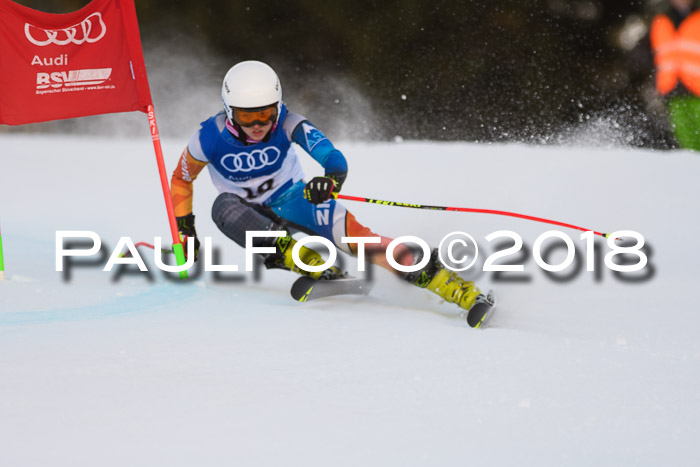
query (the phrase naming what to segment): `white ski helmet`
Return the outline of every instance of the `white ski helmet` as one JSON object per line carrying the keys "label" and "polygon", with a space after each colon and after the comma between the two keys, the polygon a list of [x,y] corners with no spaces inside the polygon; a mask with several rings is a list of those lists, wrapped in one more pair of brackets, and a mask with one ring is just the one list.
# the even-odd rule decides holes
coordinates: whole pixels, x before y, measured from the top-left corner
{"label": "white ski helmet", "polygon": [[228,119],[233,123],[233,108],[254,109],[277,104],[277,118],[279,118],[282,102],[282,93],[280,81],[274,70],[267,64],[257,61],[243,61],[230,68],[224,78],[222,86],[222,98]]}

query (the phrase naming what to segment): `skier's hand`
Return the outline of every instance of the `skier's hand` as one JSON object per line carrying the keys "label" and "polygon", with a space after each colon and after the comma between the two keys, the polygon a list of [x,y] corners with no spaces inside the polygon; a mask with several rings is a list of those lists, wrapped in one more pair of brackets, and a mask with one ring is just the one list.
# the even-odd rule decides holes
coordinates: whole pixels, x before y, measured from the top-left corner
{"label": "skier's hand", "polygon": [[185,254],[186,256],[188,251],[187,246],[187,238],[194,238],[194,250],[195,260],[196,262],[200,246],[195,227],[195,217],[191,212],[190,214],[176,218],[181,240],[184,246]]}
{"label": "skier's hand", "polygon": [[314,178],[306,184],[304,191],[304,198],[314,204],[320,204],[325,202],[331,198],[331,197],[336,198],[339,190],[339,186],[337,186],[336,181],[330,176],[319,176]]}

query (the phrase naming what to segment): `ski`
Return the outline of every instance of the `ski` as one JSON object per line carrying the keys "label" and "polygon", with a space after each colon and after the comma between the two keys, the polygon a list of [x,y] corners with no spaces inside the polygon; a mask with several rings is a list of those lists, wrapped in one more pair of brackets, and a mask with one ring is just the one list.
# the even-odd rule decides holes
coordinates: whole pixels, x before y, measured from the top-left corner
{"label": "ski", "polygon": [[474,304],[468,313],[466,319],[469,325],[474,328],[485,328],[487,323],[496,307],[496,299],[493,291],[489,291],[488,296],[479,295]]}
{"label": "ski", "polygon": [[364,279],[356,278],[343,278],[328,280],[317,280],[307,276],[303,276],[296,280],[292,286],[290,291],[293,298],[300,302],[304,302],[321,298],[339,295],[365,295],[369,293],[372,287],[372,283]]}

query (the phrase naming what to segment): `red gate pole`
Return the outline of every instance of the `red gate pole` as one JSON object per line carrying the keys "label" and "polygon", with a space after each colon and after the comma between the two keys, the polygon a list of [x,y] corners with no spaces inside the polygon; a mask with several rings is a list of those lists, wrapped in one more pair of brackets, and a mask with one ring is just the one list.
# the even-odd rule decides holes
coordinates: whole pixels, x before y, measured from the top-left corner
{"label": "red gate pole", "polygon": [[[149,104],[147,108],[147,114],[157,162],[164,197],[173,241],[173,253],[175,254],[177,265],[181,266],[186,263],[186,259],[183,246],[180,238],[176,220],[165,166],[163,158],[163,154],[153,105]],[[180,279],[188,279],[187,270],[179,272]]]}

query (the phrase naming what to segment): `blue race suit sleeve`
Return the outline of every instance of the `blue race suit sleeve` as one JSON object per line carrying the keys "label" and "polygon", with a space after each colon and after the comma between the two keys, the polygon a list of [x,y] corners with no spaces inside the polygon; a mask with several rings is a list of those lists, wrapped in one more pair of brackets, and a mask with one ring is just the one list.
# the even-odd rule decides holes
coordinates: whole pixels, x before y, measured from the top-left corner
{"label": "blue race suit sleeve", "polygon": [[292,141],[298,144],[318,162],[324,167],[326,175],[333,174],[345,174],[348,169],[346,158],[331,142],[322,132],[307,120],[306,120],[297,125],[292,134]]}

